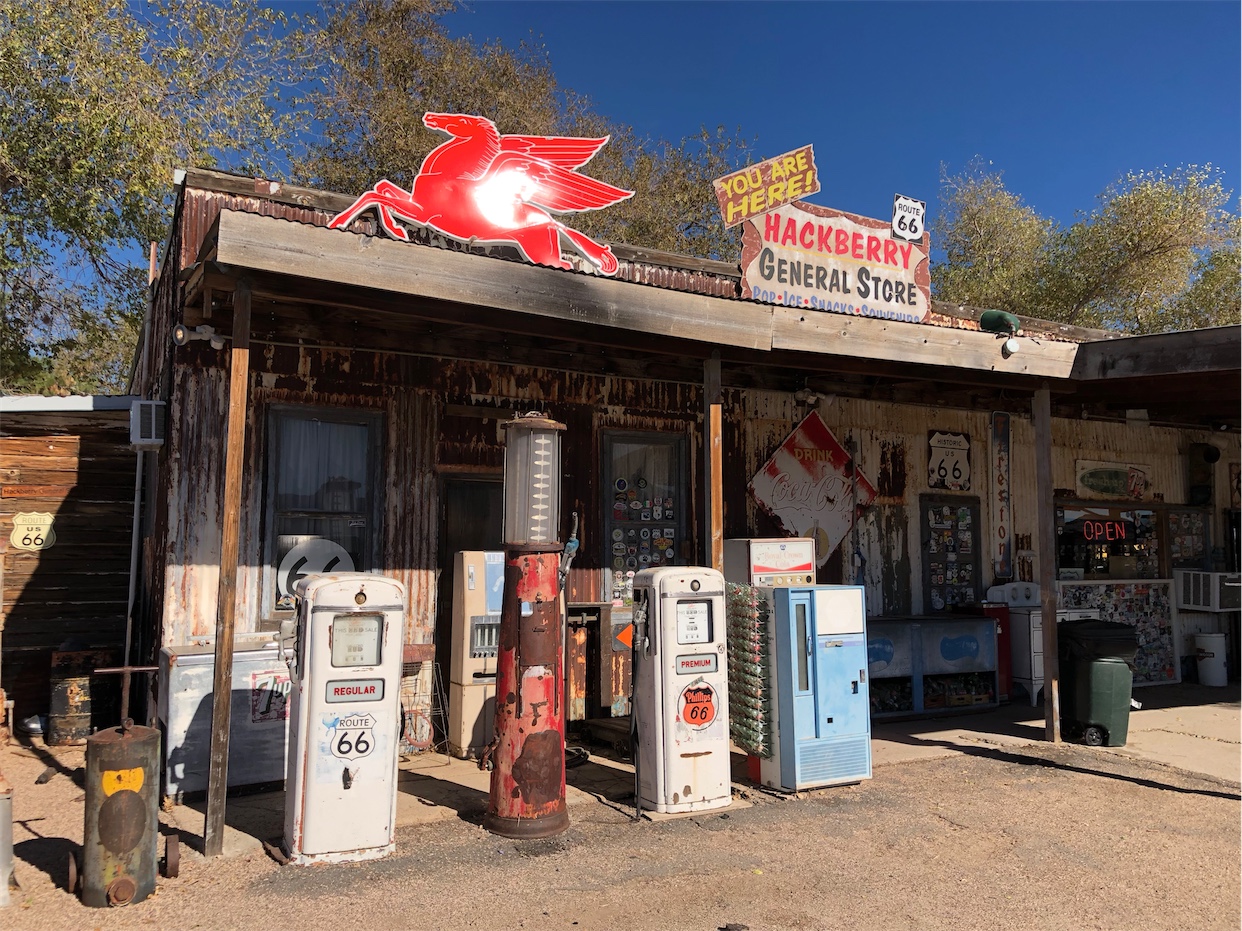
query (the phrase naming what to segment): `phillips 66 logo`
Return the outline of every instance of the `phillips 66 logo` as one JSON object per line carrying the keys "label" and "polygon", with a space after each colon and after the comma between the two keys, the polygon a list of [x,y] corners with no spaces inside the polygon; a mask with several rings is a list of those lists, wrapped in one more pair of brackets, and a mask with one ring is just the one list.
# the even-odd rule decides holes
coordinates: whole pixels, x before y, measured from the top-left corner
{"label": "phillips 66 logo", "polygon": [[712,686],[701,680],[697,680],[682,690],[679,705],[680,719],[693,729],[700,730],[710,725],[717,718],[717,695]]}

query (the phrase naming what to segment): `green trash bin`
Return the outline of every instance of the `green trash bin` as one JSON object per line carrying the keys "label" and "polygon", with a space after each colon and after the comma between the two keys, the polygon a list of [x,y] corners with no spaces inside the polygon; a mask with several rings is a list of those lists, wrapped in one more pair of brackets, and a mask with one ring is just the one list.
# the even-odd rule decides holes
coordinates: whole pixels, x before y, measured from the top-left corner
{"label": "green trash bin", "polygon": [[1062,622],[1058,626],[1061,691],[1061,727],[1067,736],[1093,746],[1121,747],[1126,744],[1132,693],[1133,675],[1129,663],[1137,652],[1137,632],[1135,627],[1123,623],[1088,619]]}

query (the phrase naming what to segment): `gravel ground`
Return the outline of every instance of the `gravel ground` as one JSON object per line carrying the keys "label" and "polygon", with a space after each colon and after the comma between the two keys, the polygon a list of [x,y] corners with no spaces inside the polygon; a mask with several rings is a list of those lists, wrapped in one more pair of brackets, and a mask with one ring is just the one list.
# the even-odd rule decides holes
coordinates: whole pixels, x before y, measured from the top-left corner
{"label": "gravel ground", "polygon": [[[378,862],[301,868],[280,866],[260,855],[205,861],[183,845],[180,877],[160,880],[156,895],[144,903],[116,910],[86,908],[64,890],[67,856],[82,839],[84,795],[73,774],[83,763],[82,751],[16,745],[0,749],[0,766],[14,789],[14,847],[19,889],[0,915],[0,928],[53,929],[417,928],[422,929],[721,929],[989,929],[1239,929],[1240,796],[1238,784],[1077,747],[1037,744],[1017,749],[981,748],[943,759],[884,766],[862,785],[811,792],[795,799],[753,793],[751,807],[679,820],[633,824],[624,801],[574,806],[571,830],[552,840],[512,842],[479,828],[479,811],[465,811],[456,819],[398,830],[398,853]],[[49,780],[35,784],[52,762]]]}

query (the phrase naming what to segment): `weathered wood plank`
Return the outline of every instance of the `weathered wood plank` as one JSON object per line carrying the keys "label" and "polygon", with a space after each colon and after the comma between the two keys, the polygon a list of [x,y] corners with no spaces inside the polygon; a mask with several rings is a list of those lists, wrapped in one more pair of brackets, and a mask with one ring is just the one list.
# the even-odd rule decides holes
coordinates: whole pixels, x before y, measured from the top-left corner
{"label": "weathered wood plank", "polygon": [[1038,509],[1037,536],[1041,557],[1039,562],[1043,623],[1045,735],[1050,742],[1059,743],[1061,739],[1057,624],[1051,621],[1056,617],[1057,601],[1055,554],[1056,540],[1053,477],[1053,441],[1051,425],[1050,391],[1044,386],[1035,392],[1032,401],[1032,418],[1034,427]]}
{"label": "weathered wood plank", "polygon": [[217,612],[207,807],[204,831],[204,854],[210,858],[222,854],[230,733],[232,674],[244,460],[249,384],[251,289],[248,281],[241,280],[235,288],[226,438],[224,453],[224,489]]}
{"label": "weathered wood plank", "polygon": [[49,436],[27,437],[5,436],[0,441],[0,467],[8,467],[21,464],[36,456],[54,457],[59,459],[76,460],[80,453],[81,443],[79,436]]}
{"label": "weathered wood plank", "polygon": [[1233,325],[1187,331],[1126,337],[1105,341],[1086,343],[1081,346],[1073,374],[1082,380],[1217,372],[1231,375],[1236,379],[1242,363],[1242,326]]}
{"label": "weathered wood plank", "polygon": [[[23,498],[0,497],[0,518],[10,518],[17,513],[35,511],[46,511],[54,513],[59,521],[67,517],[99,517],[128,514],[132,512],[132,501],[116,501],[106,498],[98,500],[81,500],[73,496],[63,497],[50,497],[46,496]],[[11,519],[7,523],[11,529]]]}
{"label": "weathered wood plank", "polygon": [[1001,352],[1001,342],[995,335],[976,331],[894,322],[878,319],[776,306],[773,317],[772,346],[774,350],[787,350],[819,354],[833,354],[854,358],[929,365],[952,369],[1059,378],[1070,378],[1077,349],[1076,343],[1036,342],[1019,337],[1020,351],[1005,360]]}
{"label": "weathered wood plank", "polygon": [[17,467],[15,468],[0,468],[0,483],[6,485],[35,485],[72,486],[115,489],[120,493],[123,489],[127,496],[132,494],[132,469],[129,475],[115,469],[93,468],[82,470],[67,470]]}
{"label": "weathered wood plank", "polygon": [[227,210],[220,214],[216,261],[224,265],[317,279],[338,284],[371,288],[522,313],[724,345],[766,349],[771,346],[771,306],[644,287],[603,278],[418,246]]}

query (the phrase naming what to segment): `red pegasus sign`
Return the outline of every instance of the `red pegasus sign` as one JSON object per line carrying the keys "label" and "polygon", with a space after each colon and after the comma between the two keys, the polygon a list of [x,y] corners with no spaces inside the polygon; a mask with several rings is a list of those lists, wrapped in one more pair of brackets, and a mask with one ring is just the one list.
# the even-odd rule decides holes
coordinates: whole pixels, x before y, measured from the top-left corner
{"label": "red pegasus sign", "polygon": [[571,268],[560,252],[562,236],[604,274],[613,275],[619,266],[610,249],[554,218],[551,214],[600,209],[630,198],[634,192],[617,188],[574,171],[589,161],[610,139],[501,135],[492,121],[477,116],[429,112],[422,117],[425,126],[448,134],[451,138],[426,156],[409,192],[383,179],[330,222],[330,228],[343,228],[373,206],[384,230],[395,239],[408,242],[408,232],[397,221],[422,226],[463,242],[514,245],[529,262],[561,268]]}

